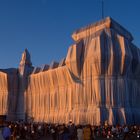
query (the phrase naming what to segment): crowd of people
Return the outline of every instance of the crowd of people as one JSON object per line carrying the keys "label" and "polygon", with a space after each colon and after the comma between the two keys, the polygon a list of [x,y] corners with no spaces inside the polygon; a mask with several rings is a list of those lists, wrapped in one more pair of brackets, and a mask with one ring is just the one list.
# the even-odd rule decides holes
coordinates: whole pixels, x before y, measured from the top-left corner
{"label": "crowd of people", "polygon": [[4,122],[3,126],[1,126],[0,131],[0,140],[38,140],[43,137],[51,137],[52,139],[53,140],[95,140],[102,139],[121,140],[131,140],[140,139],[140,127],[135,125],[131,126],[123,125],[125,126],[115,125],[117,126],[102,125],[98,126],[84,125],[75,125],[71,122],[70,121],[67,125],[65,124],[54,124],[40,123],[36,123],[16,122]]}

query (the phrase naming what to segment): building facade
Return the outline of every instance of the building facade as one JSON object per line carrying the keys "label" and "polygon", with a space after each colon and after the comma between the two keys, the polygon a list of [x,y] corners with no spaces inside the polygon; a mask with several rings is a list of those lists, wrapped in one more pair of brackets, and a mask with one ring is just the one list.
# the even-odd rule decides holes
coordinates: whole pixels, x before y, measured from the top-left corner
{"label": "building facade", "polygon": [[140,53],[140,49],[132,43],[133,39],[132,35],[124,28],[115,21],[109,17],[76,31],[72,35],[72,37],[76,43],[69,47],[66,57],[59,62],[52,62],[51,65],[45,65],[42,67],[33,67],[31,61],[30,55],[27,49],[23,52],[19,68],[3,69],[0,70],[0,115],[7,115],[7,120],[15,120],[32,118],[36,121],[58,123],[68,123],[70,119],[77,124],[84,124],[88,123],[98,125],[106,121],[110,124],[117,124],[115,123],[125,124],[140,123]]}

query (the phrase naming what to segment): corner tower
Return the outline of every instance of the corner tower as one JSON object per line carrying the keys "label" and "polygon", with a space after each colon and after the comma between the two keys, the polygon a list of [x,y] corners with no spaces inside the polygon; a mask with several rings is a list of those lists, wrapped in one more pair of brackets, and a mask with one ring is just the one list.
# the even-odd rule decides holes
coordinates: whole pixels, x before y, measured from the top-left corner
{"label": "corner tower", "polygon": [[18,86],[19,84],[18,89],[18,100],[17,109],[16,113],[17,111],[16,117],[17,115],[17,120],[25,120],[25,119],[26,113],[25,115],[26,109],[26,97],[25,99],[26,95],[26,91],[28,84],[28,77],[31,73],[33,70],[32,64],[31,62],[31,58],[29,53],[27,49],[26,48],[22,54],[21,60],[18,68]]}

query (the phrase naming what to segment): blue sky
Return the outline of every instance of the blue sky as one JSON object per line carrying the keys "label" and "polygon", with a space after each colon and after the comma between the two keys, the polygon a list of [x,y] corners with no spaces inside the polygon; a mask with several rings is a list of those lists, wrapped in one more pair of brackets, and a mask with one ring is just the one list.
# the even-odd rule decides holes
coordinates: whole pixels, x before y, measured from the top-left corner
{"label": "blue sky", "polygon": [[[27,48],[31,55],[33,65],[37,66],[41,66],[43,64],[50,64],[52,60],[59,61],[66,56],[68,48],[73,42],[71,35],[76,29],[97,21],[101,19],[101,0],[0,0],[0,68],[18,67],[22,52]],[[110,16],[126,28],[131,32],[134,38],[134,43],[140,48],[140,0],[105,0],[105,16]]]}

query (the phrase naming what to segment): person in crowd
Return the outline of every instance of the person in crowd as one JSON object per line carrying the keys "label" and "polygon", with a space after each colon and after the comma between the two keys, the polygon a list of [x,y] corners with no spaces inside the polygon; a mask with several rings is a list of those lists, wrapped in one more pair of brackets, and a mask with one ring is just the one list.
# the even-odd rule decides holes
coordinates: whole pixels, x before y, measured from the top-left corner
{"label": "person in crowd", "polygon": [[90,125],[86,125],[83,130],[83,140],[90,140],[91,136],[91,132]]}
{"label": "person in crowd", "polygon": [[95,126],[92,126],[91,129],[91,140],[95,140],[96,137],[95,132]]}
{"label": "person in crowd", "polygon": [[0,140],[4,140],[2,133],[2,126],[0,126]]}
{"label": "person in crowd", "polygon": [[5,122],[4,127],[2,131],[2,133],[4,140],[10,140],[11,135],[11,131],[9,127],[7,126],[9,126],[7,122]]}
{"label": "person in crowd", "polygon": [[58,130],[57,135],[57,140],[63,140],[63,135],[64,129],[63,125],[58,125],[57,128],[57,132]]}
{"label": "person in crowd", "polygon": [[56,135],[56,129],[54,125],[50,128],[50,130],[53,140],[56,140],[57,136]]}
{"label": "person in crowd", "polygon": [[18,137],[18,132],[17,134],[19,127],[18,129],[17,124],[13,124],[11,125],[12,133],[11,137],[13,137],[10,139],[14,140],[17,140],[18,139],[17,135]]}
{"label": "person in crowd", "polygon": [[73,121],[70,121],[68,127],[70,140],[75,140],[76,134],[76,129],[74,123],[71,122]]}
{"label": "person in crowd", "polygon": [[114,126],[112,126],[111,131],[114,136],[116,133],[116,127]]}
{"label": "person in crowd", "polygon": [[83,129],[81,125],[79,125],[77,129],[77,136],[78,140],[83,140]]}
{"label": "person in crowd", "polygon": [[69,140],[69,130],[67,126],[65,125],[64,125],[63,138],[63,140]]}
{"label": "person in crowd", "polygon": [[128,138],[129,129],[127,125],[125,125],[123,130],[124,134],[124,140],[127,140]]}

